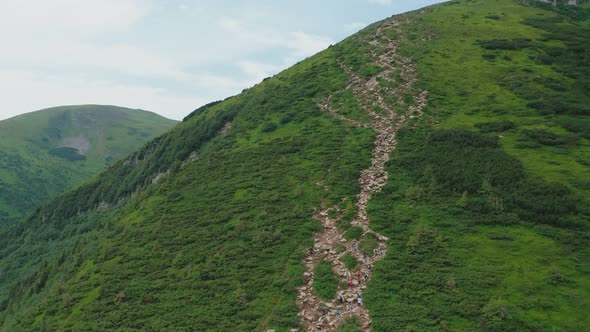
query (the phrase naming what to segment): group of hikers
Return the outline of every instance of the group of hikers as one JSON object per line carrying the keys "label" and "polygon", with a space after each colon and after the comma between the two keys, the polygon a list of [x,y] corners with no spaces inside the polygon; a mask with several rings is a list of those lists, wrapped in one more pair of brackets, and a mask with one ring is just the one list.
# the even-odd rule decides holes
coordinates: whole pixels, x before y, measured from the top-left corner
{"label": "group of hikers", "polygon": [[[352,289],[358,285],[358,289],[356,298],[356,302],[359,308],[363,305],[363,299],[361,291],[361,287],[363,283],[368,281],[370,271],[372,271],[372,265],[368,263],[368,258],[366,253],[362,251],[362,268],[356,272],[356,278],[349,278],[348,284],[350,289]],[[341,308],[345,305],[348,312],[352,312],[354,309],[354,301],[347,301],[344,296],[344,291],[341,290],[338,294],[338,299],[340,306],[336,308],[334,314],[336,318],[342,317]],[[323,304],[321,306],[322,312],[322,316],[326,317],[328,310],[327,305]],[[356,241],[352,240],[352,249],[358,252],[361,252]],[[384,255],[384,250],[380,247],[374,250],[375,255]]]}
{"label": "group of hikers", "polygon": [[[352,250],[361,254],[362,265],[360,270],[356,271],[356,276],[348,274],[348,281],[349,289],[352,290],[356,287],[358,287],[356,298],[356,303],[360,309],[363,304],[363,299],[361,291],[363,282],[367,282],[369,279],[369,274],[371,273],[373,266],[369,263],[369,259],[366,253],[359,248],[359,244],[356,240],[352,240]],[[342,314],[341,310],[346,308],[349,313],[353,311],[355,306],[353,299],[345,299],[345,290],[341,290],[338,295],[339,306],[335,309],[334,314],[335,318],[339,318]],[[322,303],[321,306],[323,320],[329,320],[328,314],[329,310],[326,304]],[[382,256],[386,253],[382,246],[380,246],[372,251],[375,256]],[[313,247],[308,249],[308,254],[313,254]]]}
{"label": "group of hikers", "polygon": [[[357,303],[359,307],[362,306],[363,298],[362,300],[362,295],[360,291],[358,291],[357,294]],[[344,305],[345,300],[343,294],[342,290],[339,295],[339,299],[340,305]],[[348,312],[352,312],[354,308],[354,306],[351,301],[347,303],[347,308]],[[328,310],[326,305],[322,303],[322,316],[326,316]],[[337,318],[341,316],[340,308],[337,308],[335,312],[335,317],[338,317]]]}
{"label": "group of hikers", "polygon": [[[357,270],[357,274],[356,285],[357,283],[359,287],[362,285],[363,281],[366,282],[368,281],[369,277],[368,271],[365,270],[364,273],[361,273],[360,269],[358,272]],[[353,288],[355,285],[355,280],[354,278],[349,280],[349,288]]]}

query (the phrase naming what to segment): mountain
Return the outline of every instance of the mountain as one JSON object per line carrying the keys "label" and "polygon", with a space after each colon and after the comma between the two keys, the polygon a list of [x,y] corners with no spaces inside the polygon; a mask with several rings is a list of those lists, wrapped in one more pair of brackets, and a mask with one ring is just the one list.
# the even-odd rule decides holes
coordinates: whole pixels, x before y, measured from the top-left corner
{"label": "mountain", "polygon": [[455,0],[377,22],[334,46],[231,98],[202,107],[186,117],[185,121],[110,167],[94,179],[42,206],[28,220],[0,232],[0,326],[5,330],[110,330],[289,331],[295,329],[334,331],[442,331],[581,331],[590,326],[590,251],[589,244],[590,198],[590,88],[590,40],[588,4],[576,7],[553,6],[533,1],[497,0]]}
{"label": "mountain", "polygon": [[49,200],[97,173],[113,162],[124,157],[173,126],[176,122],[146,111],[129,109],[112,106],[86,105],[82,106],[69,106],[46,109],[14,117],[0,122],[0,227],[14,222]]}

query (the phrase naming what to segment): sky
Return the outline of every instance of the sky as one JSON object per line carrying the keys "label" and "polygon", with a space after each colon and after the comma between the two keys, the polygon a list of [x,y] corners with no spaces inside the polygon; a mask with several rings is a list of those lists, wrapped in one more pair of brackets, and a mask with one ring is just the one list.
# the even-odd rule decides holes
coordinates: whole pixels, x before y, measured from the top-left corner
{"label": "sky", "polygon": [[179,120],[201,105],[236,94],[345,38],[369,24],[395,14],[442,2],[437,0],[194,0],[0,0],[0,120],[24,113],[55,106],[83,104],[104,104],[149,110],[166,117]]}

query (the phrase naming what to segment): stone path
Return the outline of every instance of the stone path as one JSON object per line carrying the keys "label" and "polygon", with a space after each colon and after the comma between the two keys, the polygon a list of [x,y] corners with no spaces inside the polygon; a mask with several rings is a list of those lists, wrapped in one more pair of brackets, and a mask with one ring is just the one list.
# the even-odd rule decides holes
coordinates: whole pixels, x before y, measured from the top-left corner
{"label": "stone path", "polygon": [[[358,214],[351,224],[363,228],[363,233],[358,241],[347,241],[340,232],[337,226],[343,215],[338,206],[327,207],[322,203],[321,210],[312,216],[321,222],[324,229],[314,237],[314,246],[310,248],[304,262],[307,268],[304,285],[300,287],[298,296],[299,316],[307,331],[335,331],[347,318],[358,317],[363,331],[371,331],[371,318],[363,300],[359,306],[358,297],[364,300],[363,292],[373,273],[373,264],[383,258],[387,252],[387,238],[371,230],[367,213],[367,205],[373,194],[378,193],[388,181],[388,175],[384,167],[397,143],[395,138],[398,129],[405,125],[413,118],[421,116],[426,103],[427,92],[413,87],[417,79],[415,66],[410,59],[399,54],[396,40],[388,38],[384,31],[390,29],[395,29],[399,36],[402,32],[398,27],[398,22],[392,19],[381,25],[372,40],[362,40],[375,47],[372,52],[373,64],[382,68],[382,72],[368,80],[364,80],[343,64],[342,67],[350,79],[346,89],[351,89],[360,107],[370,116],[370,121],[362,122],[346,118],[333,108],[331,96],[319,105],[321,109],[352,126],[371,128],[377,133],[370,167],[362,171],[359,179],[360,189],[357,199]],[[339,277],[337,298],[325,302],[313,292],[314,269],[323,259],[331,262],[335,273]],[[378,240],[379,249],[372,253],[362,253],[357,245],[370,233],[374,234]],[[347,253],[355,256],[362,264],[359,277],[358,271],[350,271],[344,263],[343,258]],[[381,86],[380,81],[396,82],[395,88]],[[352,279],[354,285],[343,288],[339,286],[344,282],[347,286]],[[329,192],[329,188],[321,182],[317,184]],[[405,100],[409,96],[414,100]],[[393,98],[394,102],[386,102]]]}

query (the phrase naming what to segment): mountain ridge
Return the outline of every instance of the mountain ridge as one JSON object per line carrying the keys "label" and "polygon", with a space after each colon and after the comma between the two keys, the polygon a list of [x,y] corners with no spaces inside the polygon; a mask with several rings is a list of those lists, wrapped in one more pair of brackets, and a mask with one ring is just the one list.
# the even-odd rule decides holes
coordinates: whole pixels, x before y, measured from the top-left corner
{"label": "mountain ridge", "polygon": [[0,225],[16,220],[42,203],[96,173],[105,166],[133,151],[150,138],[161,133],[175,123],[150,112],[105,105],[73,105],[50,108],[20,115],[0,121],[0,146],[4,167],[0,179],[2,183],[1,208],[3,214]]}

